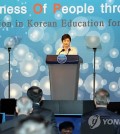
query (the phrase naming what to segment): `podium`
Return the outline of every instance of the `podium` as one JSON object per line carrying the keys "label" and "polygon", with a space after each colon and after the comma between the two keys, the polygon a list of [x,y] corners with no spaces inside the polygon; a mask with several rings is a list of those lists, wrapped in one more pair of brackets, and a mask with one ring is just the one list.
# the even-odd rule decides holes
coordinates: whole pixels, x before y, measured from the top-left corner
{"label": "podium", "polygon": [[63,64],[58,63],[57,59],[57,55],[47,55],[46,60],[47,65],[48,63],[49,73],[50,84],[51,98],[53,100],[77,100],[78,88],[79,72],[80,63],[82,63],[83,62],[82,58],[81,58],[77,55],[66,55],[67,57],[67,61]]}

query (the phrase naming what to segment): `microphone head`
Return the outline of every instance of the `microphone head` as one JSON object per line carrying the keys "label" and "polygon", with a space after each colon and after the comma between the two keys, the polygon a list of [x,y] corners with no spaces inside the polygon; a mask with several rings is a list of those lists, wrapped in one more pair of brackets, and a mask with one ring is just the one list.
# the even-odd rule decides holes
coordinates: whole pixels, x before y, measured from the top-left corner
{"label": "microphone head", "polygon": [[71,48],[69,48],[68,51],[71,51]]}
{"label": "microphone head", "polygon": [[60,55],[60,53],[65,51],[64,47],[59,53]]}

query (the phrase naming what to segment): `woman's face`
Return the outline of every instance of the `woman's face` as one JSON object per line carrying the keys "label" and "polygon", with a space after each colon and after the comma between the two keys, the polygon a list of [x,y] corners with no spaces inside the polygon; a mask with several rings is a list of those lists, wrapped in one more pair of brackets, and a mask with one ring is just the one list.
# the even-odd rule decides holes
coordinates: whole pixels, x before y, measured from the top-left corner
{"label": "woman's face", "polygon": [[62,43],[63,43],[63,48],[69,48],[70,46],[70,40],[71,39],[67,38],[65,39],[64,39]]}

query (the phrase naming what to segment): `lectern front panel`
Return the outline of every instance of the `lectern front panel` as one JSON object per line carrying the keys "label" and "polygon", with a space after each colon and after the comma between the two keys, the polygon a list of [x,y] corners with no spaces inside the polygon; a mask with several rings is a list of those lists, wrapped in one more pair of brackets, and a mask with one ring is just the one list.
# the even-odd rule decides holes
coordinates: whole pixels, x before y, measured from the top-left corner
{"label": "lectern front panel", "polygon": [[51,95],[51,99],[56,100],[75,100],[77,99],[78,83],[79,74],[77,70],[79,70],[78,66],[75,64],[52,64],[48,66],[50,67],[49,68],[50,74],[49,72],[50,78],[50,83]]}

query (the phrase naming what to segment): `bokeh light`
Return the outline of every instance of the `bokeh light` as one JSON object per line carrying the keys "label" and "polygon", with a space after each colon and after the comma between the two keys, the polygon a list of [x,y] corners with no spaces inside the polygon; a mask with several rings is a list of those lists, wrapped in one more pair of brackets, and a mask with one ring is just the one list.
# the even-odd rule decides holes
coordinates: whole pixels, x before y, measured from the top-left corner
{"label": "bokeh light", "polygon": [[34,54],[30,52],[28,52],[25,57],[26,60],[33,60]]}
{"label": "bokeh light", "polygon": [[80,68],[81,70],[85,70],[89,68],[89,64],[88,63],[85,63],[81,64]]}
{"label": "bokeh light", "polygon": [[22,91],[25,93],[27,93],[27,91],[30,87],[30,84],[28,83],[24,83],[22,86]]}
{"label": "bokeh light", "polygon": [[44,30],[44,35],[41,41],[43,44],[53,44],[57,39],[57,33],[55,29],[53,28],[49,28],[51,27],[47,28]]}
{"label": "bokeh light", "polygon": [[49,76],[44,76],[40,81],[41,89],[43,90],[43,94],[48,95],[50,95],[50,85]]}
{"label": "bokeh light", "polygon": [[118,89],[118,83],[116,82],[110,82],[109,86],[109,90],[112,91],[117,91]]}
{"label": "bokeh light", "polygon": [[17,66],[18,64],[18,62],[14,59],[9,63],[13,66]]}
{"label": "bokeh light", "polygon": [[34,42],[38,42],[43,38],[44,34],[44,29],[42,28],[37,27],[33,27],[29,29],[28,32],[28,36],[30,40]]}
{"label": "bokeh light", "polygon": [[[77,26],[75,27],[70,27],[72,28],[70,29],[75,31],[77,36],[83,36],[89,31],[90,27],[86,27],[80,26],[81,27]],[[74,18],[72,22],[87,22],[89,20],[85,17],[76,17],[75,20]]]}
{"label": "bokeh light", "polygon": [[[10,84],[10,98],[14,98],[17,99],[21,97],[22,95],[22,89],[18,84],[12,83],[14,84]],[[5,98],[8,98],[8,85],[5,89],[4,94]]]}
{"label": "bokeh light", "polygon": [[83,90],[82,92],[79,88],[78,93],[77,100],[83,100],[84,99],[84,95]]}
{"label": "bokeh light", "polygon": [[110,50],[109,54],[111,58],[117,58],[119,54],[119,50],[115,48],[114,48]]}
{"label": "bokeh light", "polygon": [[[99,64],[95,64],[95,70],[100,70],[101,69]],[[94,65],[93,66],[94,68]]]}
{"label": "bokeh light", "polygon": [[101,82],[101,83],[104,87],[107,83],[107,80],[105,79],[104,78]]}
{"label": "bokeh light", "polygon": [[115,96],[119,98],[120,96],[120,89],[118,89],[114,94]]}
{"label": "bokeh light", "polygon": [[103,33],[101,36],[101,42],[106,43],[108,43],[110,41],[110,37],[111,38],[109,33]]}
{"label": "bokeh light", "polygon": [[115,70],[116,73],[120,73],[120,67],[116,67]]}
{"label": "bokeh light", "polygon": [[70,38],[74,38],[78,35],[76,35],[76,31],[72,29],[73,30],[70,30],[68,34],[72,37]]}
{"label": "bokeh light", "polygon": [[21,44],[19,45],[14,49],[13,54],[16,60],[20,61],[24,60],[24,59],[26,55],[29,51],[29,50],[28,46],[24,44]]}
{"label": "bokeh light", "polygon": [[80,77],[78,83],[78,87],[81,87],[83,85],[83,81]]}
{"label": "bokeh light", "polygon": [[[8,76],[9,76],[8,73],[10,71],[7,70],[3,72],[2,76],[4,80],[8,80],[9,79]],[[12,76],[12,72],[10,72],[10,79]]]}
{"label": "bokeh light", "polygon": [[[84,82],[84,86],[86,91],[89,93],[93,92],[93,75],[92,74],[88,76]],[[98,89],[103,87],[102,83],[101,85],[102,77],[100,75],[96,74],[95,86],[95,90],[99,90]]]}
{"label": "bokeh light", "polygon": [[52,46],[48,44],[46,45],[45,45],[43,49],[45,54],[51,54],[53,50]]}
{"label": "bokeh light", "polygon": [[106,0],[106,3],[110,5],[114,4],[115,0]]}
{"label": "bokeh light", "polygon": [[[96,57],[95,60],[95,69],[97,70],[101,70],[101,67],[102,61],[101,57]],[[94,58],[92,61],[93,66],[94,68]]]}
{"label": "bokeh light", "polygon": [[110,71],[108,72],[113,72],[114,70],[113,63],[110,61],[105,61],[105,66],[104,66],[106,70]]}
{"label": "bokeh light", "polygon": [[14,37],[7,37],[4,41],[4,47],[8,49],[9,48],[14,48],[14,47],[16,43]]}
{"label": "bokeh light", "polygon": [[35,75],[37,73],[38,69],[38,64],[36,60],[29,60],[31,61],[24,60],[24,61],[20,63],[20,71],[23,76],[27,77],[31,77]]}
{"label": "bokeh light", "polygon": [[0,65],[5,65],[3,64],[7,63],[8,59],[8,54],[7,50],[6,50],[2,48],[0,48]]}
{"label": "bokeh light", "polygon": [[94,92],[90,93],[90,100],[93,100],[93,93]]}
{"label": "bokeh light", "polygon": [[40,87],[40,82],[38,80],[34,80],[31,82],[31,86],[35,86]]}
{"label": "bokeh light", "polygon": [[40,71],[43,72],[46,70],[46,67],[43,65],[40,66]]}
{"label": "bokeh light", "polygon": [[98,26],[97,28],[100,30],[104,30],[106,27],[106,23],[104,21],[104,26]]}
{"label": "bokeh light", "polygon": [[62,16],[62,12],[61,11],[57,11],[55,14],[55,19],[57,20],[61,20],[63,15]]}
{"label": "bokeh light", "polygon": [[55,48],[56,50],[62,47],[62,44],[61,39],[58,39],[55,44]]}
{"label": "bokeh light", "polygon": [[[95,64],[101,65],[102,61],[101,57],[96,57],[95,60]],[[94,63],[94,58],[93,61]]]}
{"label": "bokeh light", "polygon": [[3,22],[11,22],[12,21],[12,17],[9,15],[5,15],[3,20],[5,21]]}

